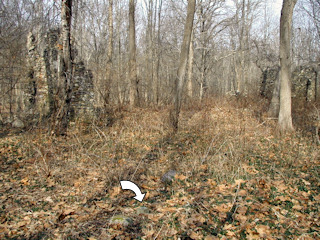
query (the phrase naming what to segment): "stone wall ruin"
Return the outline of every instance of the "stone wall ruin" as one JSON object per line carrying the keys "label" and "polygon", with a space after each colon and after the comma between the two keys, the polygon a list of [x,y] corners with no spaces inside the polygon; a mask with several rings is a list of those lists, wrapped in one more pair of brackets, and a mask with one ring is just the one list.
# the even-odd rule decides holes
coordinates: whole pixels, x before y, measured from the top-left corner
{"label": "stone wall ruin", "polygon": [[[319,97],[319,79],[318,72],[316,68],[312,66],[298,66],[293,70],[291,79],[292,81],[292,98],[303,101],[316,101]],[[271,99],[275,81],[278,79],[279,75],[280,67],[275,67],[273,68],[269,68],[263,71],[262,76],[261,85],[260,92],[261,90],[261,95],[269,99]]]}
{"label": "stone wall ruin", "polygon": [[[27,46],[28,50],[27,61],[27,80],[25,89],[25,110],[29,113],[39,113],[45,116],[50,115],[55,106],[55,102],[59,96],[59,89],[63,84],[59,75],[63,66],[62,57],[62,52],[63,48],[59,38],[60,36],[60,29],[52,29],[47,32],[41,37],[39,33],[37,38],[32,32],[28,36]],[[85,65],[78,56],[75,56],[76,50],[73,50],[73,90],[71,107],[74,115],[78,116],[80,115],[92,113],[93,109],[94,94],[93,77],[92,72],[85,67]]]}
{"label": "stone wall ruin", "polygon": [[292,97],[298,99],[309,101],[315,101],[317,97],[318,86],[317,79],[317,71],[313,68],[315,67],[307,66],[299,66],[294,69],[294,70],[292,74]]}

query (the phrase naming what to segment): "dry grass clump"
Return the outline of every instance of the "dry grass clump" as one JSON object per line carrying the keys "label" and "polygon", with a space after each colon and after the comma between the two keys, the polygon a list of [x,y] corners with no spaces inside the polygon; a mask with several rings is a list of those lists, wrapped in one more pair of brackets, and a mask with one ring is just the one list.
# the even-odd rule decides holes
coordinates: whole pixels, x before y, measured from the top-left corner
{"label": "dry grass clump", "polygon": [[[72,126],[67,137],[55,137],[37,132],[30,132],[17,136],[1,139],[2,155],[2,203],[4,207],[1,213],[3,237],[31,237],[42,235],[46,238],[110,239],[122,236],[147,239],[172,237],[176,236],[201,239],[207,236],[222,236],[226,234],[236,237],[254,235],[254,229],[263,228],[251,219],[251,215],[259,209],[266,209],[258,218],[273,222],[265,231],[273,230],[273,236],[281,236],[282,225],[295,220],[289,213],[295,214],[301,206],[306,207],[300,199],[302,192],[294,192],[294,186],[299,186],[309,192],[313,199],[318,199],[316,182],[319,178],[316,167],[319,162],[319,149],[307,136],[301,135],[299,131],[289,136],[274,135],[275,121],[262,117],[261,111],[263,107],[261,103],[255,105],[247,99],[223,100],[212,99],[201,106],[187,107],[182,110],[180,120],[180,129],[175,136],[169,134],[165,123],[168,116],[167,109],[138,109],[123,111],[110,127],[100,122],[78,122]],[[142,204],[132,200],[133,192],[121,190],[119,180],[131,180],[138,184],[147,196]],[[115,228],[108,225],[108,219],[117,214],[124,214],[133,218],[134,224],[129,229]],[[177,173],[173,182],[165,192],[161,178],[169,169],[176,169]],[[270,216],[273,211],[283,215],[281,203],[288,213],[284,222]],[[135,209],[141,205],[146,206],[152,213],[145,215],[137,215]],[[289,195],[298,202],[293,203],[296,208],[290,210],[285,203]],[[305,225],[298,226],[302,235],[305,230]],[[315,203],[309,210],[314,212],[317,208]],[[301,181],[301,175],[306,182]],[[310,224],[315,224],[309,219]]]}

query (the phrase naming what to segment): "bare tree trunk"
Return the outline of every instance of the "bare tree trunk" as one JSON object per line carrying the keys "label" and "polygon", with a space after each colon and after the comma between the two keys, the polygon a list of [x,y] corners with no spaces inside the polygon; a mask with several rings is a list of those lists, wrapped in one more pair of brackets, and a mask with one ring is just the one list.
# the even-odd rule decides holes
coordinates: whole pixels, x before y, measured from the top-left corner
{"label": "bare tree trunk", "polygon": [[136,64],[136,46],[135,25],[135,5],[134,0],[130,0],[129,3],[129,68],[130,88],[130,94],[129,99],[131,107],[132,106],[136,106],[139,104],[138,87],[137,69]]}
{"label": "bare tree trunk", "polygon": [[182,94],[183,90],[185,73],[188,59],[189,49],[190,44],[193,25],[195,9],[196,4],[196,0],[189,0],[188,5],[187,16],[185,25],[184,32],[183,42],[181,47],[180,62],[175,81],[174,96],[174,104],[173,109],[170,110],[170,122],[172,126],[172,129],[175,133],[178,129],[178,120],[181,107]]}
{"label": "bare tree trunk", "polygon": [[59,111],[52,117],[56,117],[54,127],[54,133],[58,135],[65,135],[67,131],[71,110],[72,88],[73,88],[72,83],[72,69],[73,71],[72,63],[70,35],[71,31],[72,4],[72,0],[62,0],[61,17],[61,33],[62,47],[63,47],[62,51],[62,55],[63,65],[60,71],[61,85],[60,83],[62,94],[61,105],[57,110]]}
{"label": "bare tree trunk", "polygon": [[117,10],[118,16],[116,16],[117,22],[116,26],[117,32],[116,31],[117,37],[118,48],[117,51],[118,56],[117,67],[117,84],[118,98],[118,102],[121,106],[124,102],[125,96],[121,83],[122,85],[122,80],[123,76],[122,71],[122,62],[121,45],[121,19],[119,16],[121,12],[121,7],[122,7],[119,1],[117,3]]}
{"label": "bare tree trunk", "polygon": [[246,87],[245,78],[245,54],[246,36],[245,38],[247,31],[246,32],[247,24],[247,18],[248,10],[246,7],[246,0],[242,0],[241,7],[241,27],[239,43],[240,44],[239,51],[240,51],[239,56],[238,63],[239,61],[239,69],[238,90],[236,90],[240,93],[242,93],[244,92]]}
{"label": "bare tree trunk", "polygon": [[319,98],[319,84],[320,80],[319,75],[319,68],[317,67],[315,67],[315,101],[317,102]]}
{"label": "bare tree trunk", "polygon": [[[62,27],[62,31],[61,35],[63,43],[63,53],[64,73],[65,74],[68,84],[68,80],[71,80],[72,68],[71,49],[71,45],[70,41],[71,37],[71,27],[72,7],[72,0],[62,0],[62,12],[61,17]],[[70,86],[70,83],[69,85],[66,86]]]}
{"label": "bare tree trunk", "polygon": [[208,47],[208,43],[209,45],[208,38],[208,33],[210,25],[209,26],[208,19],[208,13],[204,10],[208,7],[206,5],[202,0],[200,3],[199,1],[200,7],[199,6],[200,30],[200,38],[201,48],[201,52],[200,79],[200,86],[199,99],[202,100],[205,96],[207,92],[208,88],[208,81],[207,77],[208,73],[208,52],[209,54]]}
{"label": "bare tree trunk", "polygon": [[154,92],[150,90],[153,89],[153,12],[154,4],[153,0],[145,0],[145,4],[147,8],[147,19],[146,40],[146,50],[145,55],[146,55],[145,59],[146,73],[145,71],[147,88],[145,91],[145,101],[148,102],[154,99],[153,93]]}
{"label": "bare tree trunk", "polygon": [[157,61],[155,65],[155,74],[153,90],[154,100],[157,105],[159,104],[159,97],[160,73],[160,69],[161,51],[161,34],[160,36],[161,30],[161,16],[162,4],[162,0],[159,0],[158,4],[158,13],[157,40],[157,47],[156,51]]}
{"label": "bare tree trunk", "polygon": [[283,4],[281,13],[280,26],[280,106],[278,123],[281,132],[292,131],[293,129],[291,111],[291,84],[290,80],[291,76],[291,64],[290,49],[291,45],[290,41],[291,33],[292,17],[294,8],[297,0],[283,0]]}
{"label": "bare tree trunk", "polygon": [[193,73],[193,68],[194,54],[193,39],[193,35],[194,33],[192,32],[190,43],[189,52],[188,61],[188,65],[187,82],[187,94],[189,98],[192,98],[193,96],[193,87],[192,83]]}
{"label": "bare tree trunk", "polygon": [[108,13],[109,13],[108,20],[108,29],[109,33],[108,46],[107,56],[106,73],[106,85],[107,85],[105,89],[104,104],[107,105],[109,104],[110,92],[110,87],[112,79],[112,67],[113,47],[113,0],[109,0],[109,4]]}

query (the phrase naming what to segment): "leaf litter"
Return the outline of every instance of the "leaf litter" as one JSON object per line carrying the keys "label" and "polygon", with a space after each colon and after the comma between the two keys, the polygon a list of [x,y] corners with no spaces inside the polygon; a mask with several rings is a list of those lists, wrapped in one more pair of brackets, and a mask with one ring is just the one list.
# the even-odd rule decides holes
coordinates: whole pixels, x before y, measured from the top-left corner
{"label": "leaf litter", "polygon": [[[92,124],[92,131],[85,131],[81,121],[72,126],[68,137],[50,137],[42,130],[0,138],[1,159],[0,192],[0,239],[186,239],[320,239],[320,214],[319,147],[312,142],[310,137],[304,136],[298,131],[286,138],[274,134],[275,123],[267,119],[262,123],[249,111],[241,115],[241,109],[217,102],[215,106],[198,109],[196,113],[187,109],[182,111],[180,131],[174,136],[166,135],[166,110],[135,109],[127,112],[112,126],[107,128]],[[121,191],[119,180],[130,180],[136,183],[146,195],[143,203],[133,200],[134,194],[129,191]],[[111,226],[109,220],[116,215],[123,215],[133,220],[133,224],[126,226]],[[174,166],[177,173],[166,191],[160,177]],[[147,208],[146,214],[138,214],[136,210],[143,206]]]}

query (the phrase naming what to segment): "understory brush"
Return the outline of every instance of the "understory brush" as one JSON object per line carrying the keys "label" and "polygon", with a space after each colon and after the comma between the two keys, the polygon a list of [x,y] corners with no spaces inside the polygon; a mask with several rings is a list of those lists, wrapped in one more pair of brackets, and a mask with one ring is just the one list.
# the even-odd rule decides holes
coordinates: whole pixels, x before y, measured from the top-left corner
{"label": "understory brush", "polygon": [[[310,136],[297,129],[294,133],[282,136],[275,131],[277,122],[264,116],[264,100],[256,104],[252,101],[212,99],[205,104],[185,107],[181,112],[179,130],[175,135],[169,134],[166,120],[168,113],[166,108],[138,108],[126,111],[110,125],[97,122],[88,123],[79,121],[71,126],[66,137],[48,136],[47,132],[40,130],[0,138],[1,157],[0,198],[0,238],[5,239],[149,239],[226,239],[319,239],[320,163],[319,148]],[[130,180],[137,184],[146,196],[142,203],[133,199],[134,192],[120,189],[120,180]],[[166,192],[160,179],[164,173],[172,168],[176,169],[177,174]],[[129,226],[111,225],[110,218],[118,213],[131,218],[133,223]],[[143,205],[149,212],[138,214],[136,210]]]}

